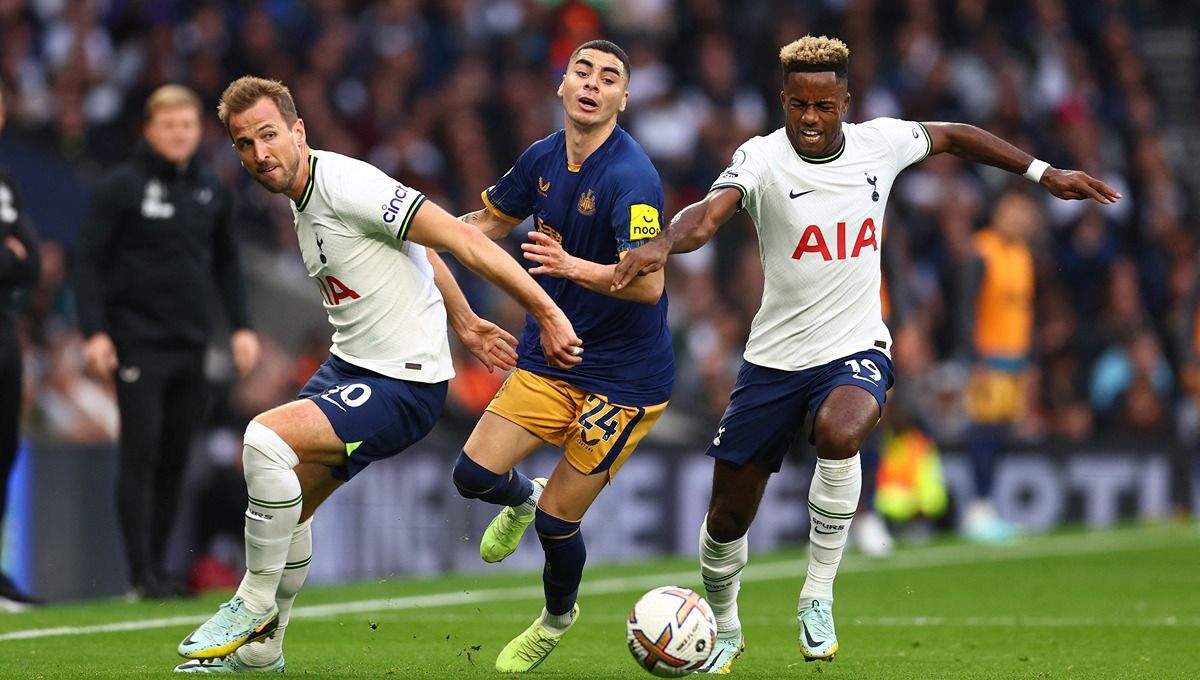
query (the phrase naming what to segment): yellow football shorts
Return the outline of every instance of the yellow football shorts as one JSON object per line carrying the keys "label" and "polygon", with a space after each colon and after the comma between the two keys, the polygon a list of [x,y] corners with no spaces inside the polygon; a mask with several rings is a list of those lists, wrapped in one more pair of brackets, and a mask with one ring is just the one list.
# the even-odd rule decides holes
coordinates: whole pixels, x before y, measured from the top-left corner
{"label": "yellow football shorts", "polygon": [[573,468],[585,475],[606,473],[610,481],[662,414],[668,402],[647,406],[626,406],[612,403],[603,395],[588,393],[562,380],[546,377],[518,368],[505,381],[487,408],[491,412],[522,427],[555,447],[565,447],[564,455]]}

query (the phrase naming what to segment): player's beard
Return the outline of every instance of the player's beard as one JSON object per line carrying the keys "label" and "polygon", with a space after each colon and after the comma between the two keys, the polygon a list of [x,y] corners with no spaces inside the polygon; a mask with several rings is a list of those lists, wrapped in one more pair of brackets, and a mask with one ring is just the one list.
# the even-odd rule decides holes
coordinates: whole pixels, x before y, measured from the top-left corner
{"label": "player's beard", "polygon": [[290,165],[281,161],[276,168],[282,170],[282,178],[281,182],[277,183],[270,178],[259,173],[255,173],[255,179],[270,192],[278,194],[287,192],[292,186],[296,179],[299,167],[299,154],[297,154]]}

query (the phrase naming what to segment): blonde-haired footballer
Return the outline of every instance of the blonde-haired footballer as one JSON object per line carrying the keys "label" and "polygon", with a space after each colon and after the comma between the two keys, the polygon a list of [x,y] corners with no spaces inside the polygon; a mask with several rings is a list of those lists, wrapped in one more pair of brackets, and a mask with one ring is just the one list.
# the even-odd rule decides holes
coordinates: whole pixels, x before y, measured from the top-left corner
{"label": "blonde-haired footballer", "polygon": [[642,274],[659,271],[670,253],[697,249],[738,210],[746,209],[757,226],[766,284],[731,399],[707,453],[716,459],[708,514],[700,529],[700,572],[719,627],[718,643],[706,672],[726,673],[744,646],[737,607],[739,575],[747,560],[747,535],[770,475],[780,469],[783,457],[808,413],[813,415],[812,439],[818,454],[809,496],[811,554],[797,610],[800,647],[805,660],[832,660],[839,648],[832,615],[833,583],[860,494],[859,446],[878,422],[888,387],[892,386],[891,337],[881,318],[880,235],[888,196],[899,172],[931,155],[944,152],[1027,176],[1057,197],[1111,203],[1121,197],[1112,188],[1082,172],[1056,169],[985,131],[967,124],[914,122],[885,118],[855,124],[843,122],[850,102],[847,79],[848,47],[836,38],[806,36],[780,49],[785,127],[743,143],[704,199],[681,210],[661,236],[633,252],[617,267],[612,289],[619,290]]}

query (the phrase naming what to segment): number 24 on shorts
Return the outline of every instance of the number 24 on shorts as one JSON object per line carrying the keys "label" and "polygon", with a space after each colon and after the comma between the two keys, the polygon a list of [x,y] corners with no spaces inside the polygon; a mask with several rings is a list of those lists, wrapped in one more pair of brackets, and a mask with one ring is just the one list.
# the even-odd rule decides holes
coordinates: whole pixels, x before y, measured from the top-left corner
{"label": "number 24 on shorts", "polygon": [[[618,432],[619,424],[617,419],[622,411],[621,407],[609,404],[595,395],[588,395],[587,404],[593,404],[580,417],[578,421],[581,427],[581,437],[584,443],[591,447],[599,443],[601,439],[588,440],[588,435],[594,428],[598,428],[603,432],[602,441],[608,441]],[[607,405],[608,410],[601,415],[597,416]]]}

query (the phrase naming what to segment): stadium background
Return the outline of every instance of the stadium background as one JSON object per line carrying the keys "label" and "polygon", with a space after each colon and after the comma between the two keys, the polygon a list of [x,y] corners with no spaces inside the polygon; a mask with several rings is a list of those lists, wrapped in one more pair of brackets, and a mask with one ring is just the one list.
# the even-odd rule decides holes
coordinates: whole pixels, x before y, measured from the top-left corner
{"label": "stadium background", "polygon": [[[1039,530],[1078,520],[1099,527],[1127,517],[1159,518],[1200,505],[1191,462],[1200,430],[1200,361],[1195,330],[1200,286],[1195,221],[1197,200],[1197,11],[1186,2],[934,1],[719,2],[715,0],[502,1],[135,2],[131,0],[0,0],[0,70],[11,117],[0,143],[0,160],[14,173],[44,240],[44,277],[22,312],[26,368],[25,454],[13,481],[4,565],[31,589],[53,599],[113,594],[124,588],[112,498],[116,412],[112,392],[84,377],[70,289],[70,250],[93,183],[104,169],[127,156],[140,135],[141,103],[154,86],[182,81],[200,92],[210,112],[226,82],[246,72],[275,77],[291,85],[314,146],[365,158],[459,214],[479,207],[478,193],[503,173],[524,147],[562,124],[554,92],[572,47],[600,35],[626,46],[633,61],[630,106],[619,122],[643,144],[663,176],[668,215],[701,196],[739,143],[779,127],[777,47],[807,32],[835,34],[851,45],[851,121],[885,116],[979,124],[1057,166],[1084,169],[1125,193],[1115,207],[1041,200],[1042,222],[1033,245],[1037,266],[1035,373],[1011,455],[1000,474],[1002,512]],[[590,553],[601,561],[691,550],[707,493],[708,465],[700,454],[724,406],[762,286],[753,226],[739,216],[698,253],[674,259],[667,276],[678,355],[677,395],[663,420],[588,522]],[[290,398],[326,353],[330,331],[299,260],[287,202],[250,184],[211,114],[201,154],[238,193],[253,313],[267,343],[263,364],[248,381],[236,384],[220,337],[211,350],[211,425],[194,453],[177,567],[210,550],[234,556],[240,531],[239,486],[240,431],[251,415]],[[939,444],[952,497],[960,502],[970,476],[960,455],[966,424],[961,397],[968,369],[954,340],[956,272],[1001,190],[1023,180],[942,155],[904,172],[891,198],[886,251],[904,296],[903,322],[894,326],[899,387],[892,402]],[[487,513],[460,502],[448,486],[448,464],[498,382],[460,355],[445,421],[427,442],[341,491],[316,522],[317,551],[340,559],[314,562],[314,582],[477,567],[473,541]],[[807,532],[803,498],[811,458],[798,457],[772,490],[751,538],[757,548],[798,543]],[[480,313],[516,330],[522,315],[505,297],[464,274],[462,282]],[[512,561],[518,569],[537,565],[536,545]],[[224,510],[233,526],[199,526]]]}

